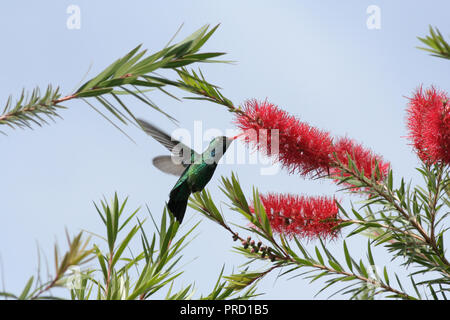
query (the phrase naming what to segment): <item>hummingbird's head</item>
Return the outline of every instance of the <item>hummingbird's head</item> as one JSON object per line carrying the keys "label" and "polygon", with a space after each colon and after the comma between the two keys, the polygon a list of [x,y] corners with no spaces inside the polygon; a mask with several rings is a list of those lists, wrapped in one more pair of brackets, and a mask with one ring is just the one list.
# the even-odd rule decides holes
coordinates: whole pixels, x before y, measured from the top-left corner
{"label": "hummingbird's head", "polygon": [[235,137],[230,138],[225,136],[219,136],[211,140],[211,141],[207,150],[204,155],[204,161],[208,163],[208,162],[217,164],[224,154],[232,142],[234,141]]}

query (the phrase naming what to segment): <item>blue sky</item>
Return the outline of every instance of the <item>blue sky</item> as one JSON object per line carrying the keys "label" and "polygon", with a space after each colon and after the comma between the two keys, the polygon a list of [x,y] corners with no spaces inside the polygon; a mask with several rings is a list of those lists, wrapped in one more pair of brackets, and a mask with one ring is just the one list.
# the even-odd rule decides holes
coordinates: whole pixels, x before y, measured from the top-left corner
{"label": "blue sky", "polygon": [[[73,1],[13,1],[0,3],[0,29],[3,46],[1,54],[0,99],[4,104],[11,93],[16,98],[23,88],[45,87],[50,83],[61,88],[62,94],[69,94],[79,83],[89,69],[91,77],[140,43],[151,51],[160,50],[184,22],[178,41],[203,25],[221,23],[220,28],[205,46],[205,51],[227,51],[226,59],[235,60],[235,64],[208,64],[200,66],[207,79],[223,88],[223,93],[237,105],[250,98],[267,99],[308,123],[336,134],[353,137],[391,162],[397,181],[402,177],[419,181],[415,168],[418,162],[405,138],[405,109],[408,95],[420,85],[434,85],[448,91],[450,64],[414,48],[420,44],[416,37],[425,35],[431,23],[447,35],[450,29],[448,1],[228,1],[131,1],[116,3],[109,1]],[[129,209],[147,204],[156,217],[160,215],[176,177],[164,175],[151,165],[151,157],[167,153],[164,148],[134,127],[125,127],[126,132],[136,140],[134,144],[81,101],[71,101],[56,123],[33,130],[6,130],[8,136],[0,136],[1,153],[0,214],[0,247],[1,267],[7,291],[18,292],[37,268],[37,244],[51,265],[54,240],[63,243],[65,227],[72,233],[82,230],[105,233],[92,203],[117,192],[123,197],[130,196]],[[195,282],[199,294],[208,292],[224,263],[228,274],[246,260],[231,250],[233,243],[229,234],[188,208],[186,227],[202,219],[197,231],[198,235],[185,252],[186,271],[178,285]],[[207,187],[218,202],[226,200],[218,188],[221,175],[229,176],[236,171],[247,195],[254,184],[262,191],[288,192],[312,195],[333,195],[338,188],[327,181],[310,181],[283,171],[274,176],[261,176],[258,165],[222,165]],[[180,122],[180,127],[192,130],[196,120],[201,120],[204,128],[216,128],[224,131],[232,126],[232,116],[222,107],[205,102],[187,101],[179,102],[161,94],[154,94],[152,99]],[[310,299],[321,286],[301,279],[276,278],[275,273],[261,283],[260,289],[268,299]],[[169,132],[177,128],[172,122],[135,100],[130,100],[130,109]],[[67,7],[73,3],[81,8],[81,29],[72,31],[66,27]],[[381,10],[381,30],[369,30],[366,25],[368,5],[377,5]],[[349,242],[356,258],[365,256],[365,239],[357,238]],[[381,248],[374,251],[380,265],[389,264],[389,256]],[[243,221],[222,205],[226,217],[235,222]],[[328,244],[340,256],[341,240]],[[340,193],[339,197],[354,201],[359,199]]]}

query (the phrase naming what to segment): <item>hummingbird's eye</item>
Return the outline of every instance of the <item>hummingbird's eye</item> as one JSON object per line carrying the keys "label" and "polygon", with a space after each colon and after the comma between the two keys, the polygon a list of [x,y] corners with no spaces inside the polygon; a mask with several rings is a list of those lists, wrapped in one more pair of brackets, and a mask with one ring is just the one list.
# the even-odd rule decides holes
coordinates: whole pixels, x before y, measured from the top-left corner
{"label": "hummingbird's eye", "polygon": [[211,157],[215,157],[215,150],[214,148],[211,152]]}

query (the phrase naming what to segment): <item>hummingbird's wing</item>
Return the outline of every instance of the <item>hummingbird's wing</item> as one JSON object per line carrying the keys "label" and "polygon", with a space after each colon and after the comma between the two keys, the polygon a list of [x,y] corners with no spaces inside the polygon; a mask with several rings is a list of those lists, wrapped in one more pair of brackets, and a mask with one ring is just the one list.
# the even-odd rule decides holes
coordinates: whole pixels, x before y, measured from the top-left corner
{"label": "hummingbird's wing", "polygon": [[160,170],[166,173],[178,176],[181,176],[186,169],[187,168],[184,164],[180,163],[181,164],[175,164],[171,156],[163,155],[155,157],[152,161],[154,166]]}
{"label": "hummingbird's wing", "polygon": [[153,159],[153,164],[163,172],[175,175],[180,176],[184,171],[193,161],[198,155],[195,151],[179,141],[171,138],[169,135],[160,129],[142,119],[137,119],[137,121],[147,134],[151,136],[169,150],[173,154],[173,158],[170,156],[159,156]]}

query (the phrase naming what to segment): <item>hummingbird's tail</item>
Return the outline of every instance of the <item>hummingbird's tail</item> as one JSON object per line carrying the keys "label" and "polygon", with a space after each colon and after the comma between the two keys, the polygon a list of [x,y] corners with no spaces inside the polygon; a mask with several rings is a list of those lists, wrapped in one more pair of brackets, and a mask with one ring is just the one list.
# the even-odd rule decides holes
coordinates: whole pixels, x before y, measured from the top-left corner
{"label": "hummingbird's tail", "polygon": [[180,224],[184,217],[189,197],[191,192],[188,187],[187,183],[182,183],[171,191],[170,194],[169,201],[167,206],[169,210]]}

